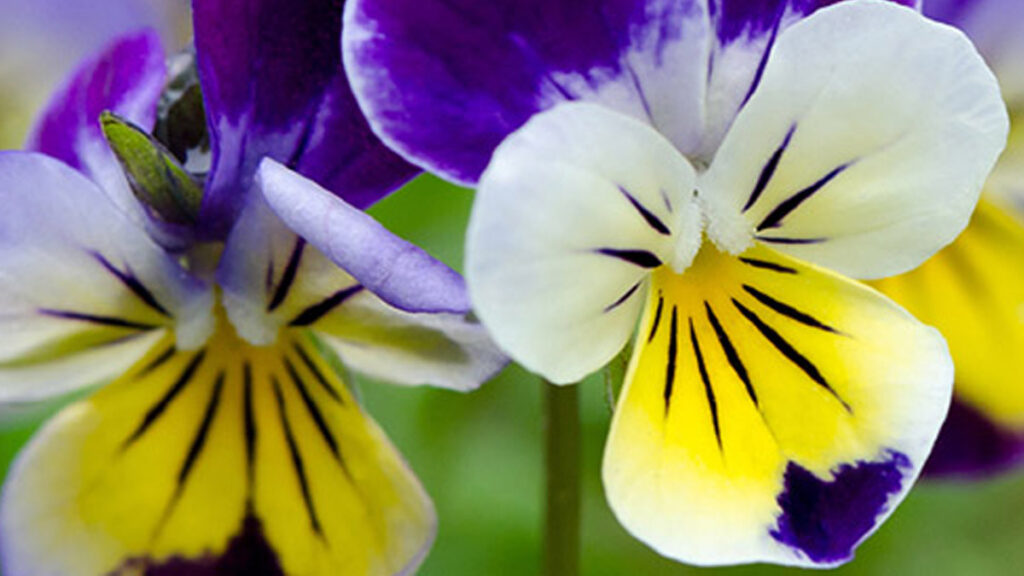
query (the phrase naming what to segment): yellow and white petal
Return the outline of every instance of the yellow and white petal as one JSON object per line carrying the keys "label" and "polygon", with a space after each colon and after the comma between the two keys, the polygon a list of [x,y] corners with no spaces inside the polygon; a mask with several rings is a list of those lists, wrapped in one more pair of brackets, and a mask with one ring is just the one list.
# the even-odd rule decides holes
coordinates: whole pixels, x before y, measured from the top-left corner
{"label": "yellow and white petal", "polygon": [[361,409],[343,383],[306,339],[292,332],[275,347],[260,348],[245,344],[224,326],[205,348],[191,352],[176,351],[170,338],[121,379],[87,400],[70,406],[48,423],[19,457],[5,485],[0,516],[0,547],[6,576],[64,576],[136,573],[210,573],[316,575],[393,575],[413,572],[427,552],[435,531],[435,515],[427,495],[382,431]]}
{"label": "yellow and white petal", "polygon": [[481,180],[468,230],[466,264],[467,281],[473,306],[502,349],[523,365],[557,383],[573,382],[595,370],[616,355],[632,333],[641,309],[649,271],[665,263],[681,270],[687,266],[699,247],[701,219],[693,198],[694,170],[666,139],[642,122],[595,105],[575,103],[563,104],[536,116],[501,144]]}
{"label": "yellow and white petal", "polygon": [[41,400],[117,375],[144,354],[163,330],[175,325],[182,346],[200,345],[210,332],[212,297],[208,286],[186,272],[91,181],[58,160],[34,153],[6,152],[0,156],[0,311],[0,402]]}
{"label": "yellow and white petal", "polygon": [[429,385],[463,391],[473,390],[492,378],[507,365],[508,360],[496,346],[483,326],[460,315],[437,313],[410,313],[391,306],[369,291],[364,290],[351,294],[345,303],[309,325],[340,357],[347,367],[391,383],[407,385]]}
{"label": "yellow and white petal", "polygon": [[662,268],[654,275],[646,313],[605,452],[603,476],[609,502],[624,527],[662,554],[694,564],[713,565],[761,561],[804,566],[831,566],[850,559],[856,546],[892,512],[919,474],[949,406],[953,373],[948,351],[940,335],[870,288],[759,246],[736,258],[707,246],[684,276]]}
{"label": "yellow and white petal", "polygon": [[[948,341],[956,369],[955,400],[961,404],[962,417],[947,422],[928,467],[928,473],[967,475],[996,471],[1019,461],[1024,448],[1024,356],[1013,351],[1024,350],[1024,227],[1011,215],[995,204],[982,200],[964,234],[920,267],[906,274],[876,282],[874,286],[905,307],[919,319],[938,328]],[[984,428],[992,433],[977,436]]]}
{"label": "yellow and white petal", "polygon": [[836,3],[781,32],[764,69],[762,81],[740,113],[700,185],[711,223],[709,232],[717,243],[735,252],[734,244],[716,237],[716,226],[732,230],[744,222],[755,238],[793,255],[856,278],[878,278],[910,270],[948,243],[965,228],[984,181],[1005,143],[1009,124],[996,80],[968,39],[953,28],[927,20],[909,8],[872,0]]}
{"label": "yellow and white petal", "polygon": [[273,212],[258,192],[254,191],[233,228],[225,247],[218,271],[218,284],[222,287],[227,314],[243,338],[254,344],[269,344],[276,341],[282,329],[295,325],[309,325],[303,320],[319,309],[324,315],[362,289],[361,285],[350,275],[324,257],[322,253],[288,228]]}

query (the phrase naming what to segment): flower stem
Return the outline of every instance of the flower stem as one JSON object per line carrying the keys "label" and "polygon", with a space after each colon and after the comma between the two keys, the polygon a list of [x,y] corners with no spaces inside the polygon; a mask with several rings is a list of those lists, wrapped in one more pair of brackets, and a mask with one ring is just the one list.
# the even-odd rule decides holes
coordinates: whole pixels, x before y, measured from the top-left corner
{"label": "flower stem", "polygon": [[580,542],[580,431],[578,385],[557,386],[543,381],[546,416],[546,460],[547,478],[544,570],[545,576],[577,576],[579,572]]}

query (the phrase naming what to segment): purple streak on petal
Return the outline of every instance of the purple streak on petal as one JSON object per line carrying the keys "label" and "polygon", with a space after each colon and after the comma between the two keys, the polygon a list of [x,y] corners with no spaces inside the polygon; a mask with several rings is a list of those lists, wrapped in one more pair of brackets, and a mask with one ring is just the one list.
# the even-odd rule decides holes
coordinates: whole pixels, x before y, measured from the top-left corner
{"label": "purple streak on petal", "polygon": [[931,479],[942,478],[975,479],[1007,471],[1024,462],[1024,433],[1016,433],[999,427],[976,409],[954,397],[949,413],[930,456],[924,468],[923,474]]}
{"label": "purple streak on petal", "polygon": [[906,474],[912,466],[909,459],[899,452],[888,451],[884,460],[843,465],[833,472],[833,480],[822,480],[806,469],[793,462],[788,464],[785,474],[785,488],[777,500],[783,512],[771,533],[772,537],[815,562],[832,563],[852,558],[855,546],[876,526],[879,517],[887,511],[890,498],[902,490]]}
{"label": "purple streak on petal", "polygon": [[[848,0],[711,0],[709,7],[716,27],[718,50],[726,50],[733,45],[740,46],[749,53],[747,57],[758,60],[753,76],[734,85],[732,90],[745,90],[744,102],[750,98],[759,84],[777,35],[789,26],[811,15],[818,10]],[[920,0],[887,0],[908,7],[920,9]],[[729,78],[735,83],[736,78]]]}
{"label": "purple streak on petal", "polygon": [[408,312],[465,314],[470,308],[468,296],[461,276],[416,246],[395,236],[365,213],[349,205],[313,183],[272,160],[264,160],[257,175],[256,186],[263,194],[271,208],[290,228],[354,278],[367,289],[391,305]]}
{"label": "purple streak on petal", "polygon": [[[744,36],[749,38],[770,34],[781,17],[796,18],[808,16],[817,10],[847,0],[712,0],[711,4],[716,20],[720,43],[726,44]],[[889,0],[910,7],[918,7],[920,0]]]}
{"label": "purple streak on petal", "polygon": [[[498,143],[538,111],[576,95],[561,79],[566,74],[578,75],[590,88],[624,77],[623,56],[630,45],[642,42],[660,64],[660,51],[680,34],[680,24],[694,8],[695,0],[489,0],[352,0],[346,10],[343,51],[356,94],[375,127],[395,149],[453,180],[469,184],[476,181]],[[639,77],[626,78],[642,93]]]}
{"label": "purple streak on petal", "polygon": [[417,171],[389,151],[373,136],[353,98],[340,63],[341,0],[292,1],[288,0],[211,0],[194,3],[194,24],[199,68],[213,144],[214,162],[202,211],[203,226],[213,237],[225,234],[235,218],[261,159],[267,156],[290,166],[361,207],[374,202],[411,178]]}
{"label": "purple streak on petal", "polygon": [[105,141],[100,128],[99,117],[103,111],[109,110],[144,128],[151,128],[155,122],[156,108],[166,75],[164,52],[156,31],[147,30],[120,37],[113,41],[97,55],[82,62],[53,96],[37,121],[25,145],[28,150],[41,152],[64,161],[71,166],[95,178],[103,169],[97,162],[117,163]]}

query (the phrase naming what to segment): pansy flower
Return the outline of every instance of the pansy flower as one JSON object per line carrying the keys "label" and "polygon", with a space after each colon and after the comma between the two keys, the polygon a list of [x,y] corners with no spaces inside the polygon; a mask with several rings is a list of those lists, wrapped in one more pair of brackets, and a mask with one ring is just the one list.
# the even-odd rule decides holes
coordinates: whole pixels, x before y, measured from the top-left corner
{"label": "pansy flower", "polygon": [[924,13],[966,31],[996,73],[1012,119],[1008,146],[988,181],[981,201],[966,231],[952,244],[912,272],[874,284],[922,320],[939,328],[949,343],[956,368],[956,380],[951,410],[924,472],[931,477],[982,477],[1024,464],[1024,356],[1016,352],[1024,348],[1024,227],[1012,209],[1021,207],[1024,191],[1024,60],[1024,3],[995,0],[928,0]]}
{"label": "pansy flower", "polygon": [[885,297],[850,278],[877,278],[910,270],[957,236],[969,219],[985,178],[1006,140],[1007,118],[994,77],[965,36],[898,3],[862,0],[844,2],[695,0],[574,1],[352,0],[346,11],[343,53],[354,91],[376,133],[407,158],[454,181],[479,185],[467,239],[467,278],[475,311],[511,357],[558,384],[572,383],[603,366],[633,338],[635,346],[605,451],[603,478],[609,504],[626,529],[664,555],[699,565],[765,561],[820,567],[839,563],[894,510],[921,470],[949,405],[953,368],[943,338]]}
{"label": "pansy flower", "polygon": [[[209,130],[209,173],[198,213],[193,195],[178,194],[180,212],[136,200],[122,171],[100,132],[99,115],[106,109],[141,127],[152,127],[165,81],[164,54],[152,32],[123,37],[82,66],[53,98],[30,139],[31,152],[4,152],[0,162],[0,402],[8,405],[52,398],[95,383],[114,382],[57,413],[23,450],[7,478],[0,507],[0,551],[4,575],[191,574],[404,574],[415,570],[432,542],[436,520],[431,502],[400,455],[360,405],[334,363],[338,357],[346,367],[398,384],[429,384],[464,390],[475,387],[504,364],[481,327],[464,319],[469,303],[459,275],[391,233],[355,207],[368,205],[417,172],[374,140],[353,101],[339,63],[340,4],[330,1],[198,1],[194,4],[197,62]],[[283,195],[298,198],[288,208],[338,232],[321,251],[289,229],[263,200]],[[185,191],[189,183],[168,151],[163,165]],[[203,145],[185,150],[184,163],[204,166]]]}

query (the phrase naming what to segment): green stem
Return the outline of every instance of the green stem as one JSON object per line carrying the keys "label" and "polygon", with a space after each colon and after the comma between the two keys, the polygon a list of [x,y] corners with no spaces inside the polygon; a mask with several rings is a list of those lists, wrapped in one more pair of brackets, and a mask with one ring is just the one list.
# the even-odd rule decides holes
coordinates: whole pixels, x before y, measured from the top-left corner
{"label": "green stem", "polygon": [[577,576],[579,572],[580,544],[580,446],[578,385],[557,386],[543,381],[546,413],[546,462],[547,476],[544,571],[545,576]]}

